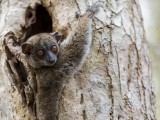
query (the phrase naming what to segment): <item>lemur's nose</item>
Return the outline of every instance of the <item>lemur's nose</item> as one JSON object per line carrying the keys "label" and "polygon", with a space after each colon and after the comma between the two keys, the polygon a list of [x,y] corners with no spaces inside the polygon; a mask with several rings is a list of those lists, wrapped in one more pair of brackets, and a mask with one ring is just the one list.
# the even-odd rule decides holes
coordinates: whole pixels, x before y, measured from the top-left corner
{"label": "lemur's nose", "polygon": [[55,59],[49,59],[50,64],[51,63],[54,63],[55,61]]}

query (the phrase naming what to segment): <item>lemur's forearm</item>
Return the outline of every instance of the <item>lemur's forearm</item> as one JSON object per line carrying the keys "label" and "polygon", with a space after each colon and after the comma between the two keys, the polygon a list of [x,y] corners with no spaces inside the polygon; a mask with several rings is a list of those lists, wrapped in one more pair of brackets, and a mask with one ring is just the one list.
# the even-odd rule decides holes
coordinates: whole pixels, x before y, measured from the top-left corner
{"label": "lemur's forearm", "polygon": [[61,65],[62,66],[58,68],[67,68],[62,70],[69,72],[76,67],[78,66],[76,65],[81,65],[82,62],[84,58],[88,52],[92,39],[92,33],[91,26],[92,20],[93,19],[89,18],[88,14],[86,14],[80,18],[78,22],[78,24],[74,32],[75,33],[70,33],[72,34],[68,39],[69,43],[65,47],[60,50],[59,57],[57,63],[59,65]]}

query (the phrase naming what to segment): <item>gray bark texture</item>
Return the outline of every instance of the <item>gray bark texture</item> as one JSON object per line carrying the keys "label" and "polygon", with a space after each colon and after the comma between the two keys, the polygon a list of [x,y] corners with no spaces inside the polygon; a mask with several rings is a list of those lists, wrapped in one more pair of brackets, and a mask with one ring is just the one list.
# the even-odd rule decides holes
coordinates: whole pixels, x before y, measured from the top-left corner
{"label": "gray bark texture", "polygon": [[[0,9],[0,55],[1,59],[0,70],[0,120],[33,120],[38,118],[40,120],[51,120],[55,119],[62,120],[156,120],[155,111],[155,101],[154,88],[152,85],[151,68],[148,48],[143,25],[143,21],[138,0],[23,0],[1,0]],[[96,14],[92,24],[92,29],[93,33],[92,38],[92,43],[90,51],[85,62],[78,71],[68,78],[66,78],[66,81],[56,85],[54,91],[50,90],[46,92],[45,98],[41,97],[36,85],[39,84],[38,80],[44,80],[47,78],[43,75],[45,70],[39,73],[30,68],[23,54],[21,54],[20,46],[24,41],[28,37],[41,32],[53,32],[66,27],[72,31],[77,23],[75,16],[76,12],[83,14],[88,7],[96,2],[100,5],[99,12]],[[48,107],[45,109],[50,109],[54,106],[53,114],[50,112],[45,112],[44,106]],[[49,16],[52,22],[50,23],[49,19],[43,21],[43,18],[47,18]],[[42,29],[38,26],[44,23],[43,27],[48,26]],[[57,101],[54,104],[50,95]],[[45,119],[45,116],[50,116],[50,119]],[[38,104],[42,102],[42,107]]]}

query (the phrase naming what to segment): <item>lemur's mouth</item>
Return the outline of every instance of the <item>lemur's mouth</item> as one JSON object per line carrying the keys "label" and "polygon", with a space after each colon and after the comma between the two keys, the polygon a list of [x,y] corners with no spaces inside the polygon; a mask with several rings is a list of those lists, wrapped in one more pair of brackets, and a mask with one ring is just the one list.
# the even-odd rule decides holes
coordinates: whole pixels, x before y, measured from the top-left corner
{"label": "lemur's mouth", "polygon": [[55,61],[50,61],[49,63],[53,65],[57,62]]}
{"label": "lemur's mouth", "polygon": [[52,66],[56,63],[56,59],[51,59],[48,61],[49,65],[47,66]]}

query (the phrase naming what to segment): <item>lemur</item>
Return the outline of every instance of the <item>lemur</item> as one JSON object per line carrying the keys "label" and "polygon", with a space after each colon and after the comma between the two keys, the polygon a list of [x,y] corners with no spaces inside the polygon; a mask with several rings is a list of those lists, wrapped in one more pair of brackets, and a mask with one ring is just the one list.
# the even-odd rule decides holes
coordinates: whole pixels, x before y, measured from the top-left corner
{"label": "lemur", "polygon": [[[26,58],[31,67],[35,69],[37,84],[37,91],[38,95],[36,97],[37,101],[36,105],[37,109],[37,113],[39,117],[38,119],[41,120],[53,120],[57,119],[57,110],[58,105],[59,93],[63,80],[66,79],[74,73],[83,63],[87,55],[88,55],[92,40],[92,20],[94,16],[98,9],[98,6],[94,5],[92,5],[82,16],[76,15],[78,18],[78,23],[74,30],[67,36],[63,35],[63,33],[56,32],[52,33],[45,33],[37,34],[29,38],[26,42],[22,44],[22,51],[26,56]],[[62,41],[68,41],[67,44],[60,44],[64,42]]]}

